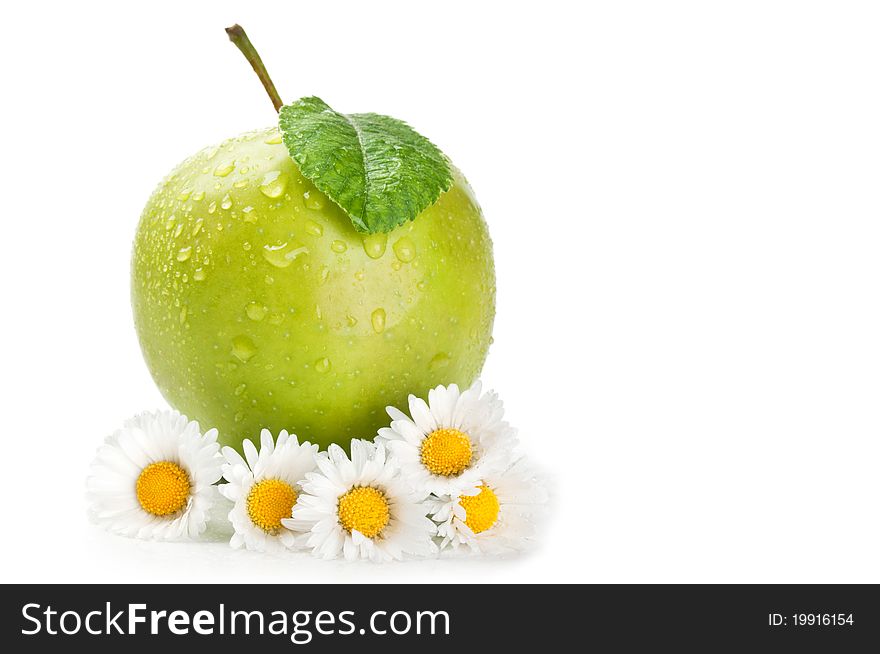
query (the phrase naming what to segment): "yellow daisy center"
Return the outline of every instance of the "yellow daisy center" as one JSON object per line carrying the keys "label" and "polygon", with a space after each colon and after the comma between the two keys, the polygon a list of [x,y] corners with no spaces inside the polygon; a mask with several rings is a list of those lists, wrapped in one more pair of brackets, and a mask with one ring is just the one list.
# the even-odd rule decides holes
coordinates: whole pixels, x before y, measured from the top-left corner
{"label": "yellow daisy center", "polygon": [[479,487],[481,492],[473,496],[461,496],[459,502],[466,512],[465,524],[476,534],[486,531],[496,524],[499,515],[500,506],[497,496],[491,488],[484,484]]}
{"label": "yellow daisy center", "polygon": [[467,435],[460,430],[449,428],[444,428],[430,432],[422,442],[420,451],[422,464],[433,474],[444,476],[458,476],[467,469],[471,462],[473,454],[471,441]]}
{"label": "yellow daisy center", "polygon": [[187,472],[178,464],[168,461],[163,461],[150,464],[142,470],[136,481],[136,496],[143,510],[155,516],[164,517],[178,512],[185,507],[190,494],[191,484]]}
{"label": "yellow daisy center", "polygon": [[246,500],[247,513],[253,524],[270,534],[276,534],[282,525],[280,521],[284,518],[290,518],[292,509],[297,499],[297,494],[291,485],[284,481],[277,479],[265,479],[255,483],[251,488]]}
{"label": "yellow daisy center", "polygon": [[390,512],[388,500],[382,492],[374,487],[366,486],[353,488],[339,498],[337,512],[340,525],[348,532],[356,530],[368,538],[375,538],[388,524],[390,517]]}

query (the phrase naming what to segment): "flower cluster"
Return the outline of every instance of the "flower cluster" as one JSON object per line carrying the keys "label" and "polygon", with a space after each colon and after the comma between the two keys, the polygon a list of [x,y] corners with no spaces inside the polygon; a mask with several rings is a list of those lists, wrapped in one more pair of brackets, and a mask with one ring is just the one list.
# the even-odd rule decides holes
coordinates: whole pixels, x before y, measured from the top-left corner
{"label": "flower cluster", "polygon": [[350,442],[350,455],[336,444],[325,451],[282,430],[276,437],[263,429],[259,444],[244,439],[241,453],[230,447],[219,448],[216,429],[200,434],[198,424],[175,412],[145,413],[129,421],[99,449],[87,482],[91,517],[110,531],[130,536],[167,540],[198,537],[206,528],[215,483],[221,481],[219,492],[234,504],[228,516],[234,530],[231,547],[260,551],[304,548],[320,558],[367,559],[378,562],[434,555],[446,549],[498,554],[523,549],[534,538],[532,515],[547,495],[522,457],[517,456],[515,432],[503,419],[503,406],[495,393],[482,393],[479,382],[463,392],[454,384],[429,391],[428,401],[410,395],[409,414],[389,406],[390,426],[380,429],[373,442],[356,439]]}

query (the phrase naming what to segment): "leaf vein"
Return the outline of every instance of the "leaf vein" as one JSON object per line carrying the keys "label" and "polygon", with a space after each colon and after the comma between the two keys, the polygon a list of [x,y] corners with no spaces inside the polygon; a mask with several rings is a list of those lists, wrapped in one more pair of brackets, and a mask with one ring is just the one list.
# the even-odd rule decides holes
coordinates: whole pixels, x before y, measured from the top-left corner
{"label": "leaf vein", "polygon": [[364,184],[362,193],[363,197],[363,216],[358,217],[365,221],[369,213],[368,207],[369,199],[369,190],[372,186],[370,176],[370,172],[367,165],[366,148],[361,129],[351,118],[348,114],[339,114],[347,121],[354,131],[357,139],[361,158],[361,162],[364,173]]}

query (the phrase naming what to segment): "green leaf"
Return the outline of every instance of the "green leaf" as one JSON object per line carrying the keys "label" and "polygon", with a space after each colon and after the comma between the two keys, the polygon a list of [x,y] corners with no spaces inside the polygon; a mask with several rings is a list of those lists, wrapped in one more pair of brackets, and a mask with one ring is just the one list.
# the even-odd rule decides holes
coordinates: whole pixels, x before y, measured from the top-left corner
{"label": "green leaf", "polygon": [[303,174],[321,191],[347,212],[357,230],[368,233],[387,232],[411,220],[432,204],[452,185],[452,175],[449,162],[438,148],[403,122],[387,116],[370,113],[362,114],[340,114],[316,97],[307,97],[282,107],[279,113],[279,124],[284,143]]}

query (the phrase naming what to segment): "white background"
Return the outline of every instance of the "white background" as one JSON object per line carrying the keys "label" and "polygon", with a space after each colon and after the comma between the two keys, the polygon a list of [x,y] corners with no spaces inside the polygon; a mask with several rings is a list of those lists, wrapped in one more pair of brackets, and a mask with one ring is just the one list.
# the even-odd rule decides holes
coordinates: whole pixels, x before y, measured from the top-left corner
{"label": "white background", "polygon": [[[4,11],[0,159],[3,387],[0,577],[4,581],[246,581],[880,582],[880,404],[880,14],[871,2],[736,2],[479,3],[446,0],[441,3],[333,2],[15,3]],[[495,242],[498,285],[497,330],[483,379],[500,392],[529,452],[555,479],[554,504],[537,553],[511,560],[355,565],[231,551],[224,542],[196,545],[146,543],[107,536],[85,519],[84,478],[96,446],[130,414],[164,405],[143,363],[131,321],[128,292],[130,245],[141,209],[158,180],[183,158],[208,144],[274,122],[274,113],[255,77],[222,30],[236,20],[248,29],[285,100],[316,93],[341,111],[377,111],[406,119],[449,154],[475,187]]]}

